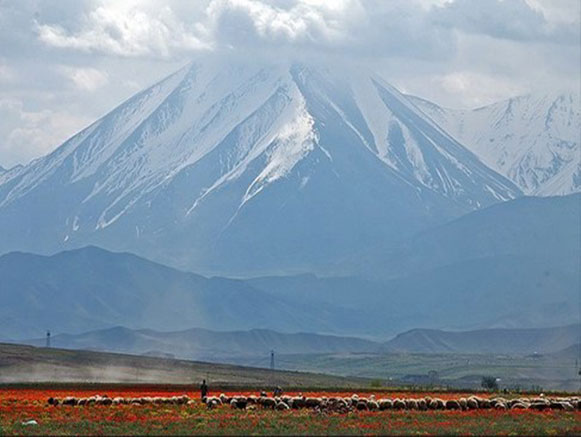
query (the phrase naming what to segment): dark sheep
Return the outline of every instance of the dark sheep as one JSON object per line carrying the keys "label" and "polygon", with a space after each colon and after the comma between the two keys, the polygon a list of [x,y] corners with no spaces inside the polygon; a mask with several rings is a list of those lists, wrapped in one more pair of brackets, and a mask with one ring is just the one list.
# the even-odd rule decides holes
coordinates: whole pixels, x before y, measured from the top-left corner
{"label": "dark sheep", "polygon": [[533,410],[540,411],[546,410],[546,409],[550,408],[550,404],[548,404],[544,402],[533,402],[530,406],[529,408]]}
{"label": "dark sheep", "polygon": [[306,398],[305,401],[305,406],[308,408],[315,408],[320,406],[321,404],[321,399],[319,398]]}
{"label": "dark sheep", "polygon": [[466,400],[467,408],[472,410],[480,408],[479,407],[479,402],[474,399],[470,398]]}
{"label": "dark sheep", "polygon": [[359,401],[356,404],[356,409],[360,411],[366,411],[369,409],[368,406],[367,402]]}
{"label": "dark sheep", "polygon": [[297,409],[304,408],[305,406],[305,398],[303,397],[293,397],[292,402],[292,407],[293,409]]}
{"label": "dark sheep", "polygon": [[406,407],[406,403],[402,400],[398,398],[393,401],[393,409],[400,410],[405,409]]}
{"label": "dark sheep", "polygon": [[262,407],[267,408],[275,408],[276,404],[276,402],[273,398],[267,397],[263,397],[259,398],[258,402]]}
{"label": "dark sheep", "polygon": [[231,407],[237,409],[245,409],[247,405],[247,401],[246,398],[242,397],[238,398],[233,398],[230,403]]}
{"label": "dark sheep", "polygon": [[390,409],[392,409],[393,405],[393,402],[389,399],[381,399],[379,402],[379,409],[382,411]]}
{"label": "dark sheep", "polygon": [[569,402],[559,401],[555,402],[551,402],[551,408],[556,410],[573,411],[574,409],[572,405]]}
{"label": "dark sheep", "polygon": [[447,400],[445,403],[445,408],[448,410],[460,410],[461,408],[460,403],[456,400]]}
{"label": "dark sheep", "polygon": [[490,409],[492,406],[492,402],[488,399],[481,399],[483,400],[479,400],[479,408],[484,409]]}

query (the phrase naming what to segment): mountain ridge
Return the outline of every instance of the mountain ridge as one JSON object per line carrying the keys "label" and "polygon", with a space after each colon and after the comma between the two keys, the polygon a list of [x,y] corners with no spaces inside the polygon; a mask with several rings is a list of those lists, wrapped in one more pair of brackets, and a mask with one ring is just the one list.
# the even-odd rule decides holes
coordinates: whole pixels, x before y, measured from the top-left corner
{"label": "mountain ridge", "polygon": [[[161,332],[149,329],[139,329],[135,330],[121,327],[114,327],[108,329],[88,332],[74,335],[62,334],[51,337],[51,344],[55,347],[63,347],[69,349],[96,349],[114,352],[145,354],[154,351],[173,355],[181,358],[215,360],[238,357],[267,356],[273,349],[277,354],[358,352],[369,352],[377,350],[380,345],[375,342],[359,338],[309,333],[281,333],[268,329],[252,329],[245,331],[219,331],[196,328],[173,332]],[[42,347],[44,339],[25,340],[24,343]]]}
{"label": "mountain ridge", "polygon": [[296,326],[316,326],[318,331],[327,331],[335,322],[330,321],[342,311],[335,308],[335,316],[326,316],[299,303],[289,301],[283,297],[274,297],[250,286],[242,281],[225,278],[207,278],[154,263],[132,254],[114,253],[93,247],[60,253],[52,256],[42,256],[23,253],[14,253],[0,256],[0,275],[3,279],[3,286],[0,290],[0,320],[3,336],[14,339],[30,338],[35,333],[50,329],[55,332],[79,332],[123,324],[136,328],[143,327],[162,329],[184,329],[191,326],[233,328],[274,327],[284,331]]}
{"label": "mountain ridge", "polygon": [[581,324],[538,329],[489,329],[458,332],[429,329],[414,329],[400,334],[393,339],[383,344],[382,350],[386,352],[431,353],[459,352],[464,353],[502,353],[521,354],[544,353],[560,353],[564,350],[577,344],[581,331]]}
{"label": "mountain ridge", "polygon": [[[427,354],[457,353],[462,354],[506,354],[510,355],[547,354],[566,354],[578,344],[581,325],[572,325],[530,329],[489,329],[466,331],[452,331],[416,328],[402,333],[387,341],[381,342],[352,337],[323,335],[312,333],[282,333],[267,329],[253,329],[245,331],[218,331],[196,328],[173,332],[162,332],[149,329],[133,329],[117,327],[71,335],[63,334],[51,336],[51,347],[80,350],[93,350],[142,355],[153,355],[172,356],[183,359],[231,361],[259,358],[263,360],[274,350],[277,356],[311,354],[359,354],[363,353],[384,354],[420,353]],[[21,343],[37,346],[44,346],[45,338],[25,340]]]}
{"label": "mountain ridge", "polygon": [[[60,148],[26,167],[0,176],[0,227],[11,231],[0,245],[0,254],[16,250],[47,253],[93,244],[117,251],[130,251],[167,264],[203,273],[231,276],[314,270],[376,240],[390,242],[481,207],[519,196],[521,191],[511,182],[486,166],[473,154],[425,116],[404,95],[374,75],[294,64],[289,66],[224,63],[210,60],[190,65],[137,94],[63,144]],[[251,264],[245,253],[255,253]]]}
{"label": "mountain ridge", "polygon": [[443,107],[419,97],[409,96],[414,104],[477,155],[485,164],[507,177],[519,186],[525,194],[546,196],[570,194],[581,191],[581,139],[579,134],[581,127],[580,96],[578,92],[557,92],[549,94],[533,93],[515,97],[470,110],[457,110]]}

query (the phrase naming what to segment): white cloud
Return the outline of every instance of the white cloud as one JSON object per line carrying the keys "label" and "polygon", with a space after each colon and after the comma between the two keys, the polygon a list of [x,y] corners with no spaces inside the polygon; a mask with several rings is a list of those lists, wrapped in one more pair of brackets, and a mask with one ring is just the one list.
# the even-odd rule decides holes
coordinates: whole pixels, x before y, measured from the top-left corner
{"label": "white cloud", "polygon": [[1,63],[0,64],[0,82],[8,83],[13,82],[16,78],[17,75],[15,71],[9,66],[5,64]]}
{"label": "white cloud", "polygon": [[457,32],[484,34],[498,39],[531,40],[558,43],[578,44],[579,17],[571,0],[562,0],[567,7],[555,6],[547,0],[480,0],[476,3],[471,0],[262,0],[200,0],[192,3],[175,0],[84,0],[85,8],[79,8],[77,20],[69,18],[65,23],[36,21],[39,40],[51,47],[116,56],[166,58],[183,56],[188,53],[223,49],[256,50],[273,49],[270,54],[280,54],[281,48],[299,53],[305,50],[336,51],[353,56],[397,56],[423,58],[449,57],[454,54]]}
{"label": "white cloud", "polygon": [[262,51],[269,47],[271,55],[281,55],[281,48],[296,55],[305,51],[338,52],[352,56],[379,56],[442,57],[453,51],[454,35],[429,23],[430,15],[425,0],[396,0],[387,2],[382,0],[206,0],[195,2],[196,6],[184,7],[184,3],[176,0],[166,0],[162,3],[145,0],[94,0],[93,8],[82,13],[77,20],[68,20],[68,26],[63,23],[46,23],[40,18],[35,22],[39,40],[49,47],[115,56],[163,58],[182,57],[186,54],[209,50],[215,51],[236,49]]}
{"label": "white cloud", "polygon": [[442,26],[460,30],[466,33],[476,33],[490,36],[494,38],[521,41],[539,41],[556,43],[579,44],[579,18],[570,22],[561,22],[556,25],[548,20],[545,14],[555,10],[548,8],[546,4],[537,0],[536,7],[532,7],[524,0],[478,0],[477,4],[472,0],[457,0],[432,9],[433,22]]}
{"label": "white cloud", "polygon": [[357,0],[338,0],[334,2],[327,2],[311,0],[298,0],[294,2],[287,2],[287,7],[275,6],[276,2],[271,3],[254,0],[213,0],[205,11],[207,20],[203,25],[216,41],[234,45],[262,42],[271,45],[275,45],[291,43],[323,45],[342,42],[348,38],[344,31],[348,15],[355,18],[364,12]]}
{"label": "white cloud", "polygon": [[92,120],[65,112],[56,112],[48,110],[34,111],[26,110],[21,101],[10,99],[0,99],[0,119],[11,122],[15,127],[5,136],[0,148],[0,161],[4,167],[9,168],[20,163],[26,163],[32,159],[49,152],[66,140],[74,132],[80,130]]}
{"label": "white cloud", "polygon": [[578,0],[526,0],[527,4],[532,8],[542,13],[549,22],[551,26],[558,26],[564,23],[578,25],[581,14],[581,2]]}
{"label": "white cloud", "polygon": [[46,44],[53,47],[75,49],[86,52],[93,52],[119,56],[154,56],[169,57],[174,50],[197,50],[210,48],[199,39],[182,19],[175,14],[170,6],[155,6],[152,2],[129,0],[120,1],[102,0],[87,14],[81,17],[84,26],[77,32],[71,31],[61,25],[36,23],[39,39]]}
{"label": "white cloud", "polygon": [[63,73],[72,81],[77,89],[84,91],[92,92],[106,85],[109,80],[108,74],[93,68],[75,68],[64,66],[62,68]]}
{"label": "white cloud", "polygon": [[482,106],[488,104],[501,100],[507,96],[511,96],[524,94],[529,90],[510,81],[506,81],[495,77],[484,74],[467,71],[459,71],[444,75],[434,77],[431,81],[433,85],[440,87],[446,92],[452,95],[462,95],[465,103],[470,107]]}

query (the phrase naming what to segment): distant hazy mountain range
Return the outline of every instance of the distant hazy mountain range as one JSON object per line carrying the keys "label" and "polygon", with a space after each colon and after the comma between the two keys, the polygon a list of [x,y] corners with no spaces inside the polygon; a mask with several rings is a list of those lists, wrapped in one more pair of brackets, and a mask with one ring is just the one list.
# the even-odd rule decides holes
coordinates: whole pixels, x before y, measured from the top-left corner
{"label": "distant hazy mountain range", "polygon": [[[416,329],[403,333],[384,343],[349,337],[329,336],[305,333],[286,334],[268,330],[235,331],[223,332],[195,329],[176,332],[162,332],[150,330],[135,330],[119,327],[73,335],[67,334],[56,335],[51,340],[52,347],[72,349],[94,350],[175,357],[202,360],[232,361],[255,358],[263,360],[274,350],[276,356],[290,354],[380,353],[448,353],[501,354],[516,355],[556,353],[564,354],[579,341],[581,324],[562,327],[535,329],[499,329],[452,332],[437,330]],[[45,345],[45,338],[24,342],[41,347]]]}
{"label": "distant hazy mountain range", "polygon": [[493,329],[457,332],[435,330],[417,329],[408,331],[397,336],[383,345],[381,350],[385,352],[400,352],[443,353],[447,352],[462,353],[495,353],[508,354],[559,353],[577,344],[581,337],[581,324],[559,327],[535,329]]}
{"label": "distant hazy mountain range", "polygon": [[[327,326],[333,321],[320,316],[319,310],[294,301],[276,297],[254,288],[242,281],[223,278],[208,278],[172,269],[129,254],[116,254],[93,247],[66,252],[49,257],[19,253],[13,253],[0,257],[0,276],[2,280],[0,295],[0,330],[4,337],[15,339],[35,336],[48,328],[54,331],[75,333],[122,324],[129,327],[168,330],[184,329],[193,326],[227,330],[267,327],[285,331],[294,330],[299,326],[313,326],[316,331],[333,330],[336,326]],[[331,316],[337,318],[337,312]]]}
{"label": "distant hazy mountain range", "polygon": [[[75,335],[63,334],[54,336],[51,344],[55,347],[74,349],[86,349],[141,354],[169,354],[182,358],[213,360],[237,357],[267,357],[273,349],[278,354],[357,352],[376,352],[379,348],[379,343],[357,338],[329,336],[305,333],[285,334],[270,330],[257,329],[245,331],[213,331],[202,329],[192,329],[175,332],[162,332],[150,330],[135,330],[119,327],[95,331]],[[26,343],[41,346],[45,345],[45,339],[27,340]]]}
{"label": "distant hazy mountain range", "polygon": [[267,277],[239,280],[217,277],[209,278],[177,270],[125,253],[114,253],[92,247],[47,256],[13,253],[0,257],[0,332],[5,339],[33,338],[45,330],[73,333],[121,325],[136,329],[181,330],[196,327],[217,330],[273,329],[283,332],[312,332],[386,337],[411,328],[468,329],[495,327],[544,327],[578,322],[579,204],[581,194],[557,198],[526,198],[504,203],[469,215],[402,244],[399,250],[362,262],[386,273],[369,279],[358,276],[318,277],[311,275]]}
{"label": "distant hazy mountain range", "polygon": [[331,303],[355,310],[363,307],[374,314],[371,320],[385,319],[384,323],[400,331],[416,327],[430,327],[454,329],[474,329],[480,327],[535,327],[579,322],[578,308],[580,284],[580,250],[581,194],[551,198],[524,198],[496,205],[467,215],[455,221],[418,235],[389,250],[380,247],[372,247],[347,259],[338,271],[353,272],[352,278],[317,278],[313,276],[260,278],[247,281],[253,286],[280,296],[297,296],[314,306]]}
{"label": "distant hazy mountain range", "polygon": [[[367,277],[401,277],[407,274],[447,267],[475,261],[494,263],[498,268],[507,267],[515,269],[515,280],[521,280],[516,270],[528,269],[527,262],[543,262],[550,277],[553,270],[577,275],[581,252],[578,242],[581,237],[581,194],[546,198],[526,197],[492,206],[467,215],[443,225],[418,234],[387,250],[382,246],[371,247],[346,259],[341,266],[344,271],[350,268]],[[531,279],[535,274],[534,269],[529,269]],[[467,278],[459,272],[457,279]]]}

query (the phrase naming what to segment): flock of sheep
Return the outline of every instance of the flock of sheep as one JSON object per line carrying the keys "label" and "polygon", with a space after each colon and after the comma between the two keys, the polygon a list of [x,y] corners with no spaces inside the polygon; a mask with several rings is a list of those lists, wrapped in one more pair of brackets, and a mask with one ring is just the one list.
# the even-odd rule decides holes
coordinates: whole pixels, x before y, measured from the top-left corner
{"label": "flock of sheep", "polygon": [[62,405],[67,406],[86,406],[99,405],[103,406],[132,405],[141,405],[154,404],[159,405],[164,404],[183,405],[194,402],[186,395],[167,397],[150,397],[128,398],[119,397],[111,398],[106,395],[95,395],[87,398],[79,398],[71,396],[62,399],[50,397],[48,400],[48,404],[56,406]]}
{"label": "flock of sheep", "polygon": [[410,398],[378,399],[373,395],[367,398],[354,394],[350,397],[328,397],[282,396],[278,397],[256,396],[236,396],[230,397],[223,394],[216,397],[209,397],[204,400],[209,409],[228,403],[232,408],[244,409],[254,405],[279,410],[310,408],[325,411],[346,412],[355,410],[364,411],[407,410],[460,410],[483,409],[498,409],[502,410],[515,409],[525,409],[540,410],[551,409],[571,411],[581,410],[581,398],[576,397],[564,398],[547,398],[543,397],[531,398],[506,399],[498,397],[490,399],[473,396],[464,398],[444,400],[438,398],[426,397],[415,399]]}
{"label": "flock of sheep", "polygon": [[[581,410],[581,397],[552,398],[544,397],[507,399],[500,397],[490,399],[474,396],[463,398],[445,400],[428,396],[416,399],[407,398],[385,399],[377,399],[372,395],[367,398],[354,394],[349,397],[326,397],[282,396],[270,397],[263,393],[259,396],[228,396],[224,394],[206,397],[202,400],[208,408],[215,408],[226,404],[235,409],[253,409],[258,407],[277,410],[284,410],[308,408],[320,411],[345,413],[351,411],[416,410],[458,410],[497,409],[501,410],[518,409],[545,410],[549,409],[570,411]],[[66,397],[62,399],[49,397],[48,403],[52,405],[80,406],[101,405],[159,405],[163,404],[182,405],[192,404],[196,402],[186,395],[168,397],[110,398],[106,396],[95,395],[87,398]]]}

